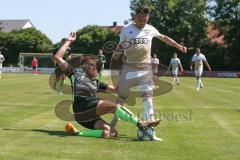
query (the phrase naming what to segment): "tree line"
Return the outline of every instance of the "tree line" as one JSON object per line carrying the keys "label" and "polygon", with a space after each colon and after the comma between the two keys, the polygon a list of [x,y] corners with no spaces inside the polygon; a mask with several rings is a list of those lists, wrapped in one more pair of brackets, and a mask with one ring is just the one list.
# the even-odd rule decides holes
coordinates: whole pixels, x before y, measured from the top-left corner
{"label": "tree line", "polygon": [[[211,65],[214,70],[240,70],[240,47],[239,43],[240,39],[240,0],[131,0],[130,7],[132,17],[137,6],[144,5],[150,7],[151,13],[149,23],[159,30],[160,33],[167,35],[171,37],[178,42],[188,47],[188,54],[179,54],[181,60],[183,64],[184,68],[188,69],[189,64],[196,47],[200,47],[202,51],[206,56]],[[53,51],[54,45],[48,37],[40,31],[34,28],[30,28],[28,29],[17,30],[10,32],[4,32],[0,30],[0,48],[6,59],[5,66],[12,64],[13,65],[18,65],[19,52],[44,53],[48,53]],[[118,42],[119,38],[118,34],[106,28],[95,25],[89,25],[82,28],[77,31],[77,40],[72,44],[71,48],[74,53],[94,54],[98,54],[98,49],[103,47],[104,44],[109,41]],[[157,39],[153,39],[152,53],[156,53],[163,64],[168,65],[171,57],[174,52],[180,53],[177,50],[164,44]],[[111,55],[112,54],[106,53],[107,60],[110,61]],[[213,37],[209,37],[210,33],[214,33]],[[220,39],[221,43],[218,41],[214,41],[214,39]]]}

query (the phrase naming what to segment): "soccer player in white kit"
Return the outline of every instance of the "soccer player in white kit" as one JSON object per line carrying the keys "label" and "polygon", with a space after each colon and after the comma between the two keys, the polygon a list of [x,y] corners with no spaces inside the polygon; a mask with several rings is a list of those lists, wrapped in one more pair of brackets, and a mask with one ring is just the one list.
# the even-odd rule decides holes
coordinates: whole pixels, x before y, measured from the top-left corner
{"label": "soccer player in white kit", "polygon": [[201,52],[200,48],[196,48],[196,53],[194,54],[192,58],[192,62],[190,66],[191,71],[193,68],[192,66],[194,65],[195,74],[197,82],[196,83],[196,90],[198,90],[202,88],[203,86],[203,84],[201,80],[201,76],[203,71],[203,61],[204,63],[208,68],[209,71],[211,71],[211,68],[209,64],[206,59],[206,58]]}
{"label": "soccer player in white kit", "polygon": [[178,86],[180,84],[178,76],[179,66],[182,73],[183,71],[183,67],[182,67],[180,59],[177,57],[177,53],[174,53],[173,56],[173,58],[171,58],[170,65],[171,69],[172,67],[173,82],[171,83],[175,84],[175,81]]}
{"label": "soccer player in white kit", "polygon": [[2,63],[3,63],[5,59],[3,55],[1,54],[1,50],[0,52],[0,78],[1,80],[2,67]]}
{"label": "soccer player in white kit", "polygon": [[[179,44],[169,37],[162,34],[156,29],[152,26],[147,24],[149,18],[150,10],[148,7],[140,7],[135,10],[134,22],[127,25],[122,29],[120,36],[120,46],[123,50],[123,52],[114,52],[112,58],[115,59],[119,58],[122,53],[126,55],[126,62],[123,64],[117,89],[118,97],[117,103],[122,105],[128,96],[129,96],[130,88],[138,85],[140,94],[143,100],[144,110],[144,120],[152,121],[155,119],[152,99],[153,97],[153,80],[151,68],[151,50],[152,38],[156,37],[167,44],[172,46],[178,49],[182,52],[186,52],[187,48]],[[117,119],[115,116],[110,124],[114,127],[117,123]],[[160,141],[161,139],[155,136],[155,131],[153,140]]]}
{"label": "soccer player in white kit", "polygon": [[153,74],[157,76],[158,71],[159,59],[158,59],[156,54],[154,52],[153,57],[151,60]]}

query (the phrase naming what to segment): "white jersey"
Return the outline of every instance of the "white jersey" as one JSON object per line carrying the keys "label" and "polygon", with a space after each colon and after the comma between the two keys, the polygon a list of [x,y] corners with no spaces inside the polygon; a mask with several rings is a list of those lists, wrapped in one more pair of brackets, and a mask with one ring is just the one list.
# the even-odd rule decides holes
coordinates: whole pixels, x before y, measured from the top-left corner
{"label": "white jersey", "polygon": [[4,60],[5,60],[3,55],[1,53],[0,55],[0,71],[2,68],[2,64]]}
{"label": "white jersey", "polygon": [[157,58],[152,58],[151,60],[151,64],[153,64],[158,65],[159,63],[159,59]]}
{"label": "white jersey", "polygon": [[181,65],[180,59],[178,58],[171,58],[170,64],[172,68],[173,73],[174,71],[178,71],[178,67],[180,63]]}
{"label": "white jersey", "polygon": [[195,66],[195,70],[202,70],[203,68],[203,61],[206,61],[206,59],[204,55],[200,53],[199,55],[195,54],[194,55],[192,58],[192,62],[194,62]]}
{"label": "white jersey", "polygon": [[152,26],[147,24],[146,24],[144,28],[140,29],[136,27],[134,23],[132,23],[130,24],[125,26],[122,30],[120,36],[120,42],[119,42],[123,47],[125,50],[125,54],[127,58],[126,61],[128,63],[135,63],[136,65],[144,63],[151,63],[151,52],[152,38],[154,37],[161,38],[163,35],[158,32],[159,31]]}

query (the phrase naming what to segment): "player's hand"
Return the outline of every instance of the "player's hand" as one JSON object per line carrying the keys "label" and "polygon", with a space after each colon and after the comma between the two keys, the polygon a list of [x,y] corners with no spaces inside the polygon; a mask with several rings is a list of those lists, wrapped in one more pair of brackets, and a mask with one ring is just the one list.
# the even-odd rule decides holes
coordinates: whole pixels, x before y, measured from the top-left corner
{"label": "player's hand", "polygon": [[209,70],[210,71],[212,71],[210,67]]}
{"label": "player's hand", "polygon": [[115,60],[119,59],[120,55],[121,57],[122,52],[120,52],[114,51],[112,55],[112,58]]}
{"label": "player's hand", "polygon": [[177,44],[176,46],[181,52],[186,53],[187,53],[187,48],[184,46]]}
{"label": "player's hand", "polygon": [[72,42],[76,40],[76,33],[75,32],[71,32],[68,38],[68,41]]}
{"label": "player's hand", "polygon": [[190,70],[194,69],[192,68],[194,67],[190,66]]}

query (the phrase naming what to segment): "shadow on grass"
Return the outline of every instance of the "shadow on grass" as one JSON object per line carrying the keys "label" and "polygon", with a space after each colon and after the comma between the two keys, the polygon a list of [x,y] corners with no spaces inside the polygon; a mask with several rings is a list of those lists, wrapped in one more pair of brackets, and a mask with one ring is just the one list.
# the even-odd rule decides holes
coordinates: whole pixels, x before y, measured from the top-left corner
{"label": "shadow on grass", "polygon": [[[22,131],[26,132],[24,131],[36,132],[45,133],[51,136],[65,137],[72,136],[63,131],[50,130],[44,129],[33,129],[31,130],[27,129],[23,129],[7,128],[3,128],[3,130],[14,131],[18,131],[22,132]],[[125,134],[121,134],[117,137],[106,139],[103,140],[112,140],[127,141],[140,142],[135,138],[130,137]],[[94,138],[92,137],[83,137],[86,138]]]}
{"label": "shadow on grass", "polygon": [[28,131],[31,131],[43,133],[46,133],[52,136],[56,136],[63,137],[69,136],[66,132],[62,131],[47,130],[45,129],[35,129],[31,130]]}
{"label": "shadow on grass", "polygon": [[63,137],[69,136],[66,132],[62,131],[58,131],[43,129],[34,129],[30,130],[26,129],[21,129],[7,128],[3,128],[3,130],[7,130],[18,131],[28,131],[35,132],[46,133],[52,136],[56,136]]}

